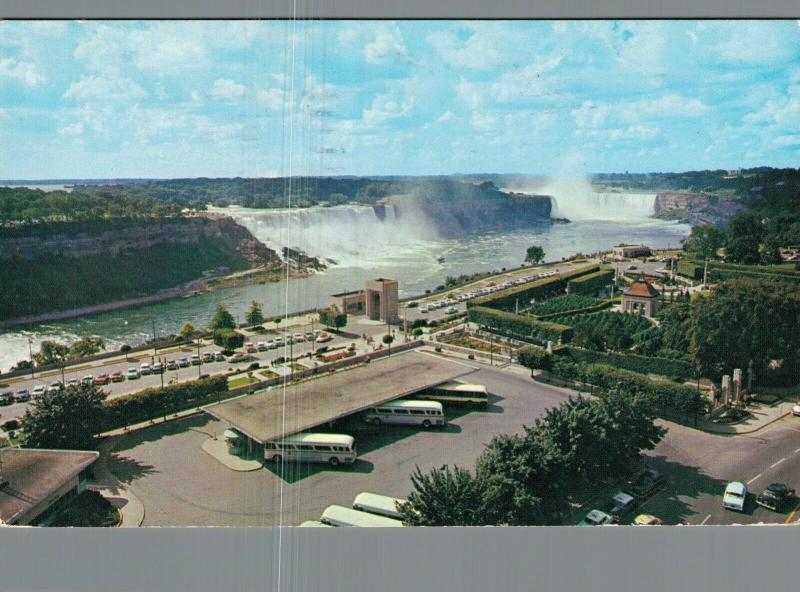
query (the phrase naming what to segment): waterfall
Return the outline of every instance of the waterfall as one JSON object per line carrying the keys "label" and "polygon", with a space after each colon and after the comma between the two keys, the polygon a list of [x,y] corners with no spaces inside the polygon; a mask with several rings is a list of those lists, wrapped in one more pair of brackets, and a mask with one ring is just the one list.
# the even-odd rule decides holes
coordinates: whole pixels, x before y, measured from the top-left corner
{"label": "waterfall", "polygon": [[626,221],[645,220],[654,214],[656,194],[650,193],[596,192],[585,179],[562,179],[549,182],[541,192],[552,196],[552,217],[565,218],[572,220],[599,220]]}
{"label": "waterfall", "polygon": [[381,217],[371,206],[353,206],[315,207],[299,209],[267,209],[261,210],[233,207],[226,208],[225,212],[249,230],[257,239],[278,252],[284,246],[298,248],[310,255],[326,258],[331,257],[340,265],[362,265],[371,261],[383,261],[397,254],[413,249],[436,238],[434,227],[422,214],[410,209],[399,216],[393,204],[386,204]]}

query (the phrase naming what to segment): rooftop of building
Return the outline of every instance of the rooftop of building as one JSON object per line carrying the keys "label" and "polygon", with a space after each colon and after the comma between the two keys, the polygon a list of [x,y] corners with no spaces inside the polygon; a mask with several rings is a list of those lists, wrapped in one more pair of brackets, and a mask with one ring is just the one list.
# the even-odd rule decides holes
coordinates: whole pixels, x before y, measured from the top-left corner
{"label": "rooftop of building", "polygon": [[11,524],[21,515],[40,503],[87,467],[97,460],[100,453],[93,451],[52,450],[28,449],[9,447],[0,449],[0,462],[2,466],[2,480],[5,484],[0,489],[0,522]]}
{"label": "rooftop of building", "polygon": [[660,295],[659,293],[650,283],[645,280],[639,280],[623,292],[623,295],[650,298]]}

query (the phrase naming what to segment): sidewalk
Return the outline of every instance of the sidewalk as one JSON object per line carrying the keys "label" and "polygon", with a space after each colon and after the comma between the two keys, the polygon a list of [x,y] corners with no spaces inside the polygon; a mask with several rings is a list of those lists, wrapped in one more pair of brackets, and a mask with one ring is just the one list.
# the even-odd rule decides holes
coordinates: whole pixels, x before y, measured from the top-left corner
{"label": "sidewalk", "polygon": [[749,409],[752,416],[740,423],[724,425],[725,424],[717,424],[707,421],[698,421],[697,428],[710,433],[737,435],[750,434],[758,431],[791,414],[794,403],[790,401],[785,401],[772,407],[762,407]]}
{"label": "sidewalk", "polygon": [[120,512],[122,520],[119,526],[125,528],[139,528],[143,522],[145,513],[144,505],[135,494],[117,479],[107,465],[108,456],[112,453],[114,443],[112,439],[105,439],[99,445],[100,457],[93,467],[97,480],[89,484],[88,488],[97,491],[112,503]]}

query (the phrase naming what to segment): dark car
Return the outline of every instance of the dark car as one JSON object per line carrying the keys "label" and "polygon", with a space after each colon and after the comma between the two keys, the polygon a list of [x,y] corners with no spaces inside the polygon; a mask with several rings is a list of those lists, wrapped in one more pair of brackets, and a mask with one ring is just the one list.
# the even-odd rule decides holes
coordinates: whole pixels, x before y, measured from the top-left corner
{"label": "dark car", "polygon": [[0,393],[0,405],[10,405],[13,401],[12,393],[9,391],[10,392],[6,392]]}
{"label": "dark car", "polygon": [[773,511],[779,511],[795,496],[795,490],[791,488],[787,485],[782,483],[772,483],[763,492],[756,497],[756,503]]}
{"label": "dark car", "polygon": [[615,494],[607,505],[603,509],[604,512],[612,517],[615,523],[616,523],[623,519],[631,513],[636,506],[636,502],[634,497],[624,492],[620,491]]}
{"label": "dark car", "polygon": [[633,479],[629,483],[628,490],[637,497],[642,498],[649,496],[655,491],[665,485],[666,481],[663,475],[652,469],[647,469],[642,471]]}

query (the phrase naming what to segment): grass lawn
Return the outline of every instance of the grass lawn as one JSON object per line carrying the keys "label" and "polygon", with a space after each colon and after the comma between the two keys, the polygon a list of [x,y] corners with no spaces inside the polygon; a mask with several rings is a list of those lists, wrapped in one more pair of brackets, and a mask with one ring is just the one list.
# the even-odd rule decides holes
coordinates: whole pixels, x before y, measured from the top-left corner
{"label": "grass lawn", "polygon": [[57,527],[110,527],[117,526],[122,519],[117,509],[97,492],[87,489],[71,501],[58,515],[50,525]]}
{"label": "grass lawn", "polygon": [[280,375],[272,371],[268,370],[259,370],[259,371],[255,373],[262,378],[260,379],[266,380],[270,380],[279,377]]}
{"label": "grass lawn", "polygon": [[243,375],[235,378],[229,378],[228,383],[228,388],[231,389],[255,383],[260,381],[260,379],[255,377],[256,376],[251,377],[247,375]]}

